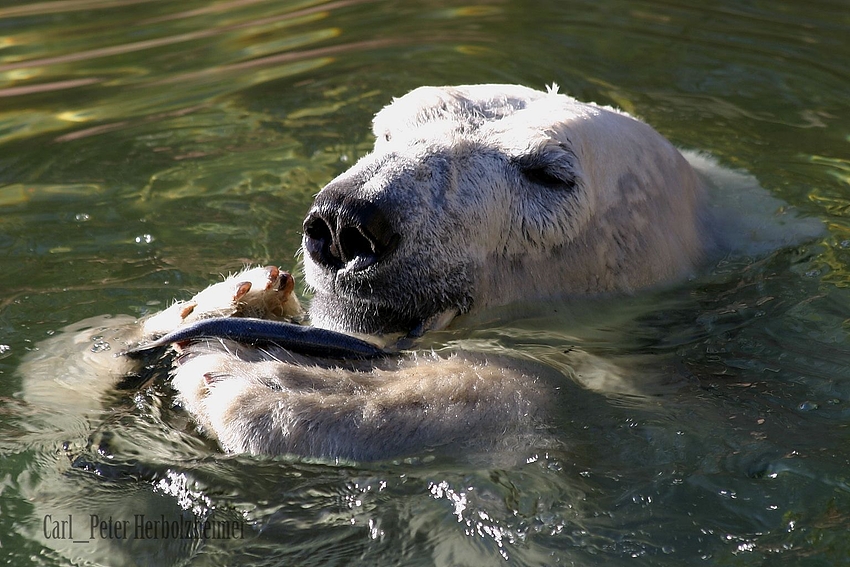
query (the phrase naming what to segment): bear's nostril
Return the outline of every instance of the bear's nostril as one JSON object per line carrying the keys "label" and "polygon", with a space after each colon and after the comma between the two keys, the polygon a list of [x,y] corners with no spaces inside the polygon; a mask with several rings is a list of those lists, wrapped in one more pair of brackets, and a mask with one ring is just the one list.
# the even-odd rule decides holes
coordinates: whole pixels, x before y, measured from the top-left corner
{"label": "bear's nostril", "polygon": [[356,264],[351,266],[355,269],[363,269],[374,263],[377,259],[377,254],[376,243],[371,239],[358,227],[351,226],[349,227],[343,227],[339,232],[338,238],[340,251],[344,262],[355,260]]}
{"label": "bear's nostril", "polygon": [[317,216],[312,216],[305,224],[305,233],[312,239],[319,241],[326,241],[330,240],[332,236],[330,228],[324,220]]}
{"label": "bear's nostril", "polygon": [[314,261],[319,264],[339,269],[343,263],[336,245],[335,245],[333,233],[330,226],[322,217],[316,214],[312,214],[305,220],[304,227],[304,246],[306,251]]}

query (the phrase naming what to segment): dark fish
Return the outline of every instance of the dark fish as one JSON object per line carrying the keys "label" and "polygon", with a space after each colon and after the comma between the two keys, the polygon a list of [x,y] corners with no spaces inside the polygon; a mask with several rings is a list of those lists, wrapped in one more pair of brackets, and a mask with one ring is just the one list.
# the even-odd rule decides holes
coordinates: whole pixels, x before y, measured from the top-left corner
{"label": "dark fish", "polygon": [[174,343],[179,343],[205,338],[222,338],[250,344],[274,344],[296,353],[312,356],[331,358],[373,358],[387,355],[385,351],[368,342],[346,334],[319,328],[263,319],[235,317],[216,317],[202,320],[171,332],[150,343],[143,344],[122,353],[123,355],[136,356],[148,350]]}

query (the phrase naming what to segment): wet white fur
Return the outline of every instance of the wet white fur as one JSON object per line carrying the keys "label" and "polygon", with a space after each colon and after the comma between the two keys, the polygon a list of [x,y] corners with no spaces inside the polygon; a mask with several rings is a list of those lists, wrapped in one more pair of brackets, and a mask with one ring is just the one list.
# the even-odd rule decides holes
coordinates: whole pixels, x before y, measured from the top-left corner
{"label": "wet white fur", "polygon": [[367,365],[324,365],[274,349],[261,351],[230,342],[192,345],[191,359],[176,368],[173,383],[186,409],[197,419],[199,425],[228,451],[261,454],[290,454],[359,460],[372,460],[410,455],[412,451],[447,446],[454,451],[465,448],[477,451],[504,448],[522,438],[540,440],[541,415],[548,403],[540,385],[540,368],[501,357],[462,352],[446,356],[431,354],[412,354]]}

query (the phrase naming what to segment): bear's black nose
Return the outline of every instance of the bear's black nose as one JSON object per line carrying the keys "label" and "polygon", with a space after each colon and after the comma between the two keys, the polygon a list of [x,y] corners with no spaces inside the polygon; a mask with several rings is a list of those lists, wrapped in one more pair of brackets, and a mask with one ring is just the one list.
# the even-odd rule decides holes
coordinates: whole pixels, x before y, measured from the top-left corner
{"label": "bear's black nose", "polygon": [[362,270],[374,264],[397,247],[400,237],[379,207],[373,203],[330,191],[326,188],[317,197],[311,210],[304,221],[303,246],[313,261],[322,266],[338,271],[344,267],[355,271]]}

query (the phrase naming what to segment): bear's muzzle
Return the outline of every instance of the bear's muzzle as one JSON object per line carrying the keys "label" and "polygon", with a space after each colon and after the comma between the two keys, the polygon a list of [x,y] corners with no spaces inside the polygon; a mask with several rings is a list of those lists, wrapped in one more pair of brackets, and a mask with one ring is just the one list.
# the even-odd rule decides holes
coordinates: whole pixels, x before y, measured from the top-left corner
{"label": "bear's muzzle", "polygon": [[379,206],[372,202],[357,198],[328,186],[317,197],[303,224],[303,247],[315,263],[327,270],[336,271],[342,270],[361,271],[380,261],[398,247],[401,238]]}

